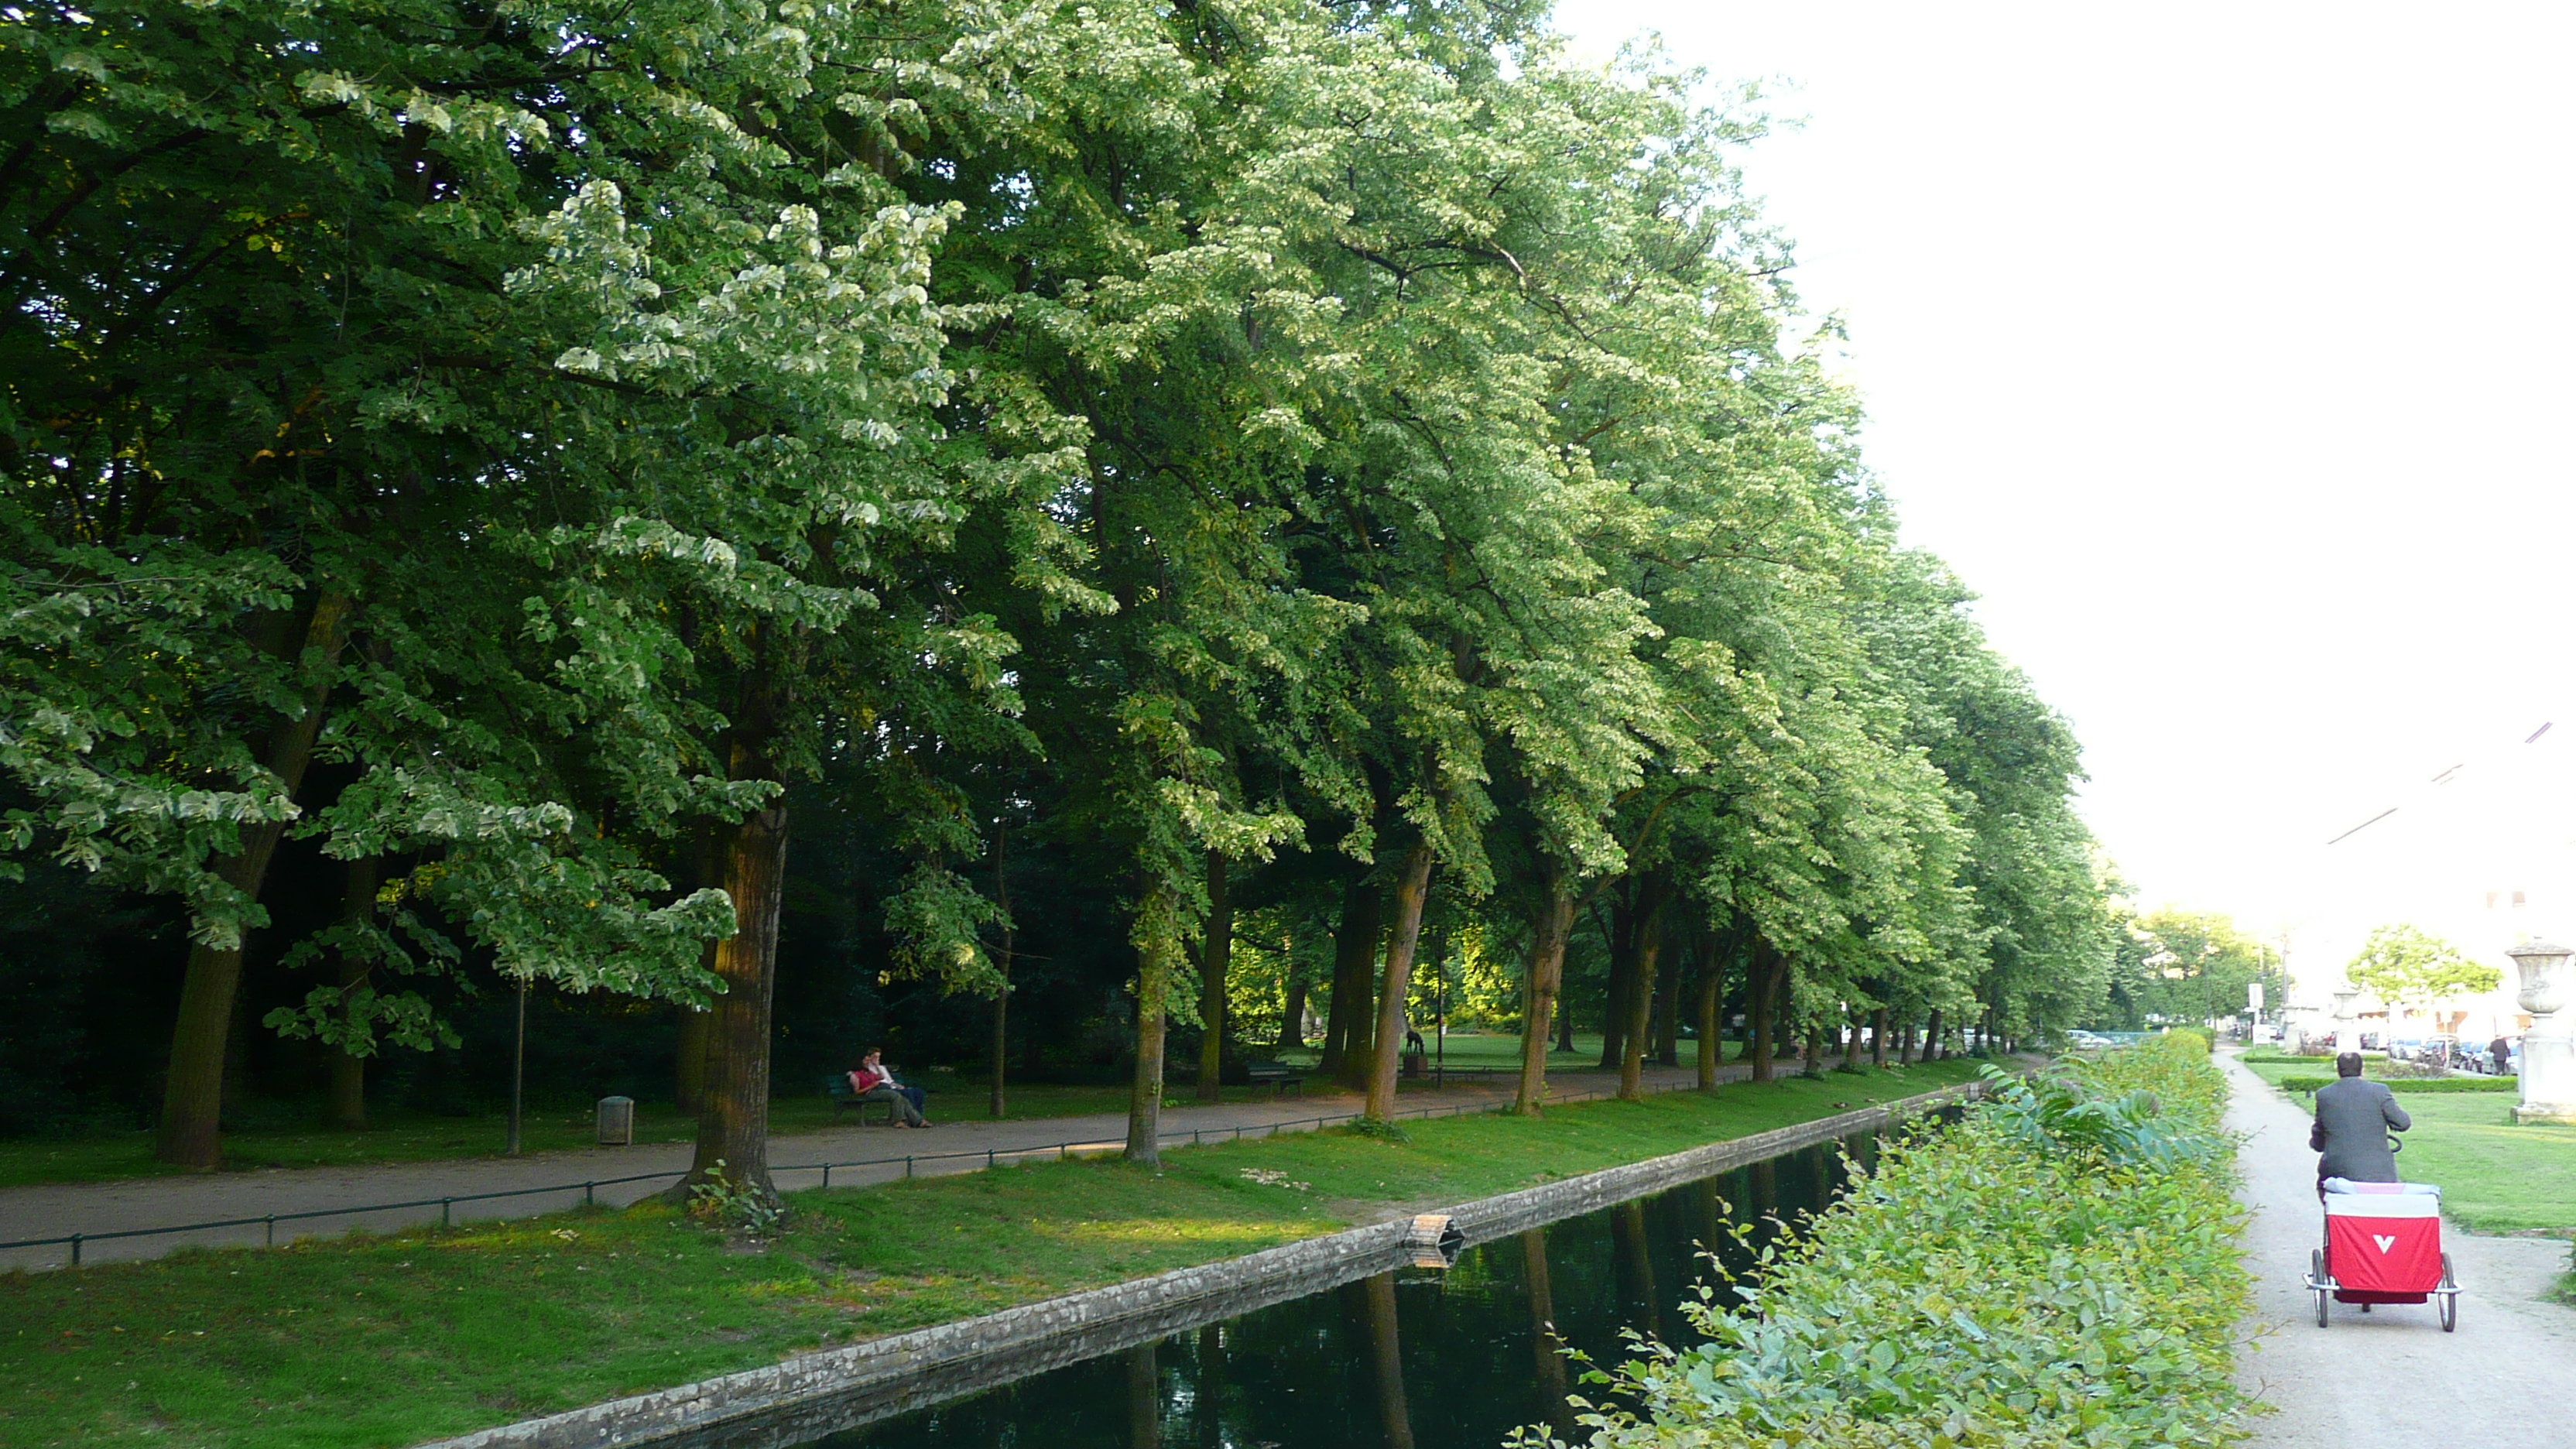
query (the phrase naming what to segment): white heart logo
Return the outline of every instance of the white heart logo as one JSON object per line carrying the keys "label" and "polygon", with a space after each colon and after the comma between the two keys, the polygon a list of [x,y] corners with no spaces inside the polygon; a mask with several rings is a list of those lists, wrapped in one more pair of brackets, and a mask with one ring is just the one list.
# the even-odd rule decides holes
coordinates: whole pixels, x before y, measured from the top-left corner
{"label": "white heart logo", "polygon": [[2384,1255],[2391,1250],[2396,1239],[2392,1236],[2373,1235],[2373,1240]]}

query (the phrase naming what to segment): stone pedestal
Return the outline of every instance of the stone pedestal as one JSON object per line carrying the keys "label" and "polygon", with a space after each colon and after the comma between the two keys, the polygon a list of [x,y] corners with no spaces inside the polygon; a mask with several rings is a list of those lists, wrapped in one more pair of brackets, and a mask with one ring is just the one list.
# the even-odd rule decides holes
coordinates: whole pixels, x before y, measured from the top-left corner
{"label": "stone pedestal", "polygon": [[2569,1001],[2569,948],[2542,941],[2531,941],[2508,951],[2521,975],[2518,1003],[2534,1020],[2518,1046],[2519,1102],[2513,1113],[2516,1122],[2547,1121],[2576,1122],[2576,1039],[2571,1039],[2571,1024],[2563,1013]]}
{"label": "stone pedestal", "polygon": [[2359,1035],[2354,1014],[2359,992],[2348,989],[2331,992],[2334,1051],[2338,1054],[2360,1050]]}

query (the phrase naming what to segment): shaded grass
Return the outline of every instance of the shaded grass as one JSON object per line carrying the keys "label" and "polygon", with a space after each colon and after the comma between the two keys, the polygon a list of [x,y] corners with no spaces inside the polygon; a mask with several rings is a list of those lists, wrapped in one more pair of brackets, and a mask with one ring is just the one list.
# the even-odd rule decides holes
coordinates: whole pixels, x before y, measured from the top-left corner
{"label": "shaded grass", "polygon": [[[792,1195],[793,1225],[781,1240],[748,1252],[659,1205],[257,1250],[188,1253],[153,1262],[0,1277],[0,1444],[126,1443],[314,1449],[405,1444],[759,1365],[808,1348],[895,1332],[1293,1241],[1408,1203],[1482,1196],[1905,1096],[1972,1076],[1968,1062],[1561,1108],[1538,1120],[1485,1115],[1409,1123],[1400,1143],[1334,1130],[1172,1152],[1159,1172],[1110,1161],[1042,1162],[978,1174]],[[1281,1173],[1298,1187],[1252,1182],[1245,1168]]]}

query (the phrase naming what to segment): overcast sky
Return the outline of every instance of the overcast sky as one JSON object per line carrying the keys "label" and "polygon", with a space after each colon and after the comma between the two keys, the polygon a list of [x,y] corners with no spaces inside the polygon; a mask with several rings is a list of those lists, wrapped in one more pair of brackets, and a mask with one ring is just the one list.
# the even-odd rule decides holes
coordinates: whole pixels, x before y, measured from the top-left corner
{"label": "overcast sky", "polygon": [[[1849,319],[1849,372],[1870,408],[1869,451],[1913,541],[1939,551],[1977,592],[1989,635],[2072,721],[2088,752],[2084,813],[2142,900],[2226,911],[2338,958],[2378,919],[2419,918],[2489,957],[2520,930],[2573,935],[2567,772],[2525,766],[2576,735],[2569,714],[2571,497],[2566,423],[2576,266],[2570,242],[2569,6],[1635,4],[1594,0],[1560,8],[1559,23],[1590,58],[1650,31],[1715,81],[1774,80],[1774,113],[1803,122],[1748,153],[1748,184],[1796,241],[1806,302]],[[2484,912],[2485,890],[2528,892],[2523,914]],[[2393,805],[2399,812],[2332,849],[2323,842]],[[2431,777],[2474,756],[2480,763],[2436,788]],[[2510,822],[2512,850],[2479,846]]]}

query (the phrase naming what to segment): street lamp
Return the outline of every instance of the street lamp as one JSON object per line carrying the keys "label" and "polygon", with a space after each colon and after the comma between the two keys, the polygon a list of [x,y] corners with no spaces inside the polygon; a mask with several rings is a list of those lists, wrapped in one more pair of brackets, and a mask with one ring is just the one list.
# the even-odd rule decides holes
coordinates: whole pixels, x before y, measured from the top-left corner
{"label": "street lamp", "polygon": [[2533,1019],[2520,1044],[2519,1104],[2514,1110],[2515,1121],[2576,1121],[2576,1040],[2571,1040],[2569,1025],[2559,1017],[2570,997],[2568,964],[2571,948],[2535,939],[2507,950],[2521,974],[2517,1002]]}

